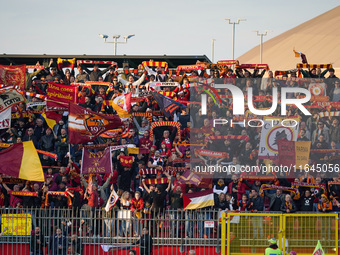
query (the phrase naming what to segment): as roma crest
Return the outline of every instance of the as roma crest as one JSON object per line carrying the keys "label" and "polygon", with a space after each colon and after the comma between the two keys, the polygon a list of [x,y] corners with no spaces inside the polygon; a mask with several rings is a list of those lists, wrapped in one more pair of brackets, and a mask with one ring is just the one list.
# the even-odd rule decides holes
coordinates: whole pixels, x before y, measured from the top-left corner
{"label": "as roma crest", "polygon": [[85,124],[86,128],[91,134],[96,136],[98,135],[105,130],[105,125],[106,127],[109,123],[109,121],[98,116],[91,115],[91,116],[85,119]]}

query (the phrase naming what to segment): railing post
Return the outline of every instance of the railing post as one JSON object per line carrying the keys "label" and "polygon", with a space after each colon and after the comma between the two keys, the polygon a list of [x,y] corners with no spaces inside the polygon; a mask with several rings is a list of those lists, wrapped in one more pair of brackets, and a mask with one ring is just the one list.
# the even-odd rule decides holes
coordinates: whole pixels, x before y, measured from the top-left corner
{"label": "railing post", "polygon": [[226,246],[226,213],[222,213],[221,220],[221,255],[226,255],[226,248],[225,250]]}
{"label": "railing post", "polygon": [[281,214],[280,216],[279,214],[280,220],[280,229],[279,234],[278,236],[279,240],[282,240],[282,243],[281,241],[279,242],[281,245],[281,247],[279,247],[281,250],[283,255],[284,253],[285,255],[285,248],[286,250],[285,243],[286,239],[285,232],[286,216],[286,214]]}
{"label": "railing post", "polygon": [[226,235],[227,239],[227,253],[225,254],[229,255],[230,253],[231,244],[230,231],[231,233],[230,229],[231,225],[230,227],[230,215],[227,217],[226,215],[227,231],[227,237]]}
{"label": "railing post", "polygon": [[339,242],[338,238],[339,240],[339,214],[336,214],[335,217],[335,254],[338,255]]}

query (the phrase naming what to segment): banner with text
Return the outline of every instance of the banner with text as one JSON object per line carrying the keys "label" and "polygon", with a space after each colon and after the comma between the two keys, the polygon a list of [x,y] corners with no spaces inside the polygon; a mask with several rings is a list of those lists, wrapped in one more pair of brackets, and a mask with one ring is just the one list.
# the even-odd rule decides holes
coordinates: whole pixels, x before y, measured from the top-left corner
{"label": "banner with text", "polygon": [[83,149],[82,163],[81,170],[82,174],[94,174],[111,173],[112,171],[112,167],[111,152],[110,147],[107,147],[104,151],[100,151],[96,153],[93,153],[84,148]]}
{"label": "banner with text", "polygon": [[54,83],[50,83],[48,84],[47,95],[47,110],[50,111],[55,111],[59,110],[68,111],[69,107],[69,103],[76,103],[76,90],[77,88],[72,86],[64,85]]}

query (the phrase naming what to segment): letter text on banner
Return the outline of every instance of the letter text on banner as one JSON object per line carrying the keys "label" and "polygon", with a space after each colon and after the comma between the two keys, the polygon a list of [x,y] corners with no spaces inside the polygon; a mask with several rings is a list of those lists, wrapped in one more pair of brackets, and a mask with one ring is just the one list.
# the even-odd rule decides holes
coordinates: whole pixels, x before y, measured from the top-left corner
{"label": "letter text on banner", "polygon": [[68,111],[69,105],[69,103],[76,103],[76,87],[71,86],[67,85],[63,85],[54,83],[50,83],[48,84],[47,95],[47,110],[61,110]]}
{"label": "letter text on banner", "polygon": [[5,111],[1,112],[0,113],[0,129],[3,129],[10,128],[11,116],[11,108],[6,109]]}
{"label": "letter text on banner", "polygon": [[84,148],[83,151],[82,161],[82,165],[81,170],[82,174],[95,174],[110,173],[112,172],[112,168],[111,153],[110,147],[107,147],[104,151],[100,151],[96,153],[93,153]]}
{"label": "letter text on banner", "polygon": [[295,142],[293,141],[289,141],[279,140],[278,143],[278,152],[280,165],[285,166],[296,166],[297,168],[300,166],[304,166],[308,163],[310,150],[311,142],[309,141],[299,141]]}
{"label": "letter text on banner", "polygon": [[1,219],[1,221],[2,229],[6,228],[8,229],[5,234],[5,235],[12,236],[29,236],[31,232],[31,214],[2,214]]}
{"label": "letter text on banner", "polygon": [[11,88],[3,88],[1,89],[0,90],[0,112],[1,112],[15,105],[25,102],[25,98],[16,90]]}

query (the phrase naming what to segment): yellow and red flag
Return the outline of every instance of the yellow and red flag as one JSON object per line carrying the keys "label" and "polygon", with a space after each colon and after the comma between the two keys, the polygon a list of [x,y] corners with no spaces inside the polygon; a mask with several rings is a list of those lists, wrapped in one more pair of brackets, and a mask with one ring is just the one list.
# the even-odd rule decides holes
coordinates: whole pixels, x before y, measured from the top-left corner
{"label": "yellow and red flag", "polygon": [[120,118],[128,118],[132,115],[130,114],[131,110],[131,93],[128,93],[121,96],[116,97],[112,102],[112,106],[116,111]]}
{"label": "yellow and red flag", "polygon": [[73,69],[75,65],[75,58],[70,59],[66,59],[58,58],[57,63],[58,65],[58,69],[62,70],[60,69],[64,68],[69,68]]}
{"label": "yellow and red flag", "polygon": [[6,174],[12,177],[23,179],[31,181],[35,181],[44,182],[45,180],[41,163],[37,152],[32,141],[26,141],[28,142],[17,143],[7,149],[0,152],[0,163],[1,161],[0,169],[0,173]]}
{"label": "yellow and red flag", "polygon": [[145,154],[149,153],[149,149],[136,147],[127,147],[128,152],[129,156],[131,154]]}
{"label": "yellow and red flag", "polygon": [[295,49],[293,49],[293,51],[295,55],[295,57],[299,58],[300,57],[303,64],[307,64],[308,62],[305,54],[299,51],[295,51]]}
{"label": "yellow and red flag", "polygon": [[120,162],[122,166],[127,167],[132,167],[133,161],[133,156],[120,156]]}
{"label": "yellow and red flag", "polygon": [[297,166],[295,167],[303,166],[307,165],[309,160],[310,151],[311,145],[311,141],[294,141],[278,140],[278,149],[279,163],[283,166]]}

